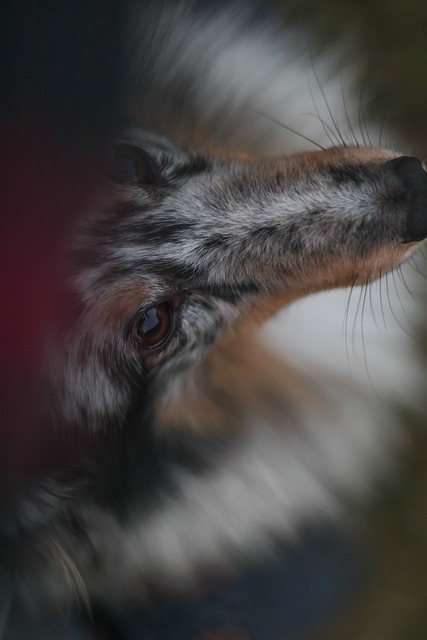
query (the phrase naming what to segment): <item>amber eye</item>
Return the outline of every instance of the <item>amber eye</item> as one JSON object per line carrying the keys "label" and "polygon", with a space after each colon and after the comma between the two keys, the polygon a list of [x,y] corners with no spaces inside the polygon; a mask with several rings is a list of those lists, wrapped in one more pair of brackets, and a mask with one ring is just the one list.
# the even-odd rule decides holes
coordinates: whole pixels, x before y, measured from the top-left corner
{"label": "amber eye", "polygon": [[154,349],[164,345],[167,341],[171,334],[173,325],[173,312],[170,304],[165,302],[145,310],[140,316],[137,329],[139,335],[143,342],[144,347],[150,349]]}
{"label": "amber eye", "polygon": [[141,150],[137,147],[130,145],[123,144],[115,147],[113,156],[112,167],[112,176],[114,181],[123,184],[150,184],[153,179],[153,171],[152,164],[149,157]]}

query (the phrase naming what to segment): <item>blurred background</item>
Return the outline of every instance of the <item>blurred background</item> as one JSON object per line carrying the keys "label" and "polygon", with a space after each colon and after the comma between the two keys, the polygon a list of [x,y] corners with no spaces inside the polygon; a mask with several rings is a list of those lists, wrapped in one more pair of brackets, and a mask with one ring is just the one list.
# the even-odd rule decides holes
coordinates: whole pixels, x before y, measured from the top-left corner
{"label": "blurred background", "polygon": [[[117,55],[120,2],[106,2],[88,12],[88,3],[43,3],[39,6],[30,2],[18,3],[28,10],[19,11],[11,4],[14,21],[3,42],[20,55],[6,69],[2,85],[9,88],[10,103],[6,105],[2,123],[3,184],[20,197],[12,215],[2,215],[5,230],[20,232],[27,224],[22,243],[22,253],[33,271],[21,274],[16,268],[20,258],[15,245],[2,233],[6,248],[13,247],[13,252],[2,251],[2,274],[11,266],[16,279],[6,282],[2,300],[7,307],[9,293],[12,299],[16,290],[23,292],[27,304],[17,309],[13,324],[17,346],[14,352],[9,339],[2,349],[7,364],[1,371],[2,400],[8,417],[4,424],[13,426],[13,434],[1,433],[0,461],[8,484],[16,469],[37,469],[56,464],[58,447],[54,445],[50,456],[42,446],[39,457],[34,455],[34,447],[10,451],[16,440],[16,429],[20,424],[27,443],[26,420],[34,407],[28,381],[34,374],[38,353],[32,354],[32,347],[43,341],[45,321],[43,313],[49,305],[49,296],[58,284],[55,269],[58,257],[51,249],[61,245],[65,227],[78,210],[83,210],[96,181],[91,174],[92,163],[87,160],[88,148],[96,157],[105,136],[117,126],[120,111],[118,93],[121,70]],[[353,603],[352,608],[324,629],[324,640],[426,640],[427,631],[427,407],[396,407],[408,434],[398,473],[392,481],[384,485],[362,515],[371,547],[371,582]],[[274,7],[315,28],[318,48],[328,47],[331,42],[345,42],[350,62],[356,60],[361,67],[360,86],[369,113],[385,122],[386,128],[399,130],[407,144],[406,153],[427,158],[427,1],[416,0],[270,0]],[[72,63],[66,74],[57,72],[62,66],[49,59],[43,60],[49,70],[42,84],[36,73],[17,91],[9,69],[27,68],[37,50],[45,52],[46,33],[41,29],[39,40],[34,39],[33,23],[48,24],[40,11],[54,11],[52,21],[65,24],[68,37],[59,44],[66,62],[70,52],[82,51],[79,64]],[[417,327],[417,349],[427,368],[427,301],[425,307],[426,322]],[[7,380],[27,401],[18,403],[24,417],[8,416],[10,393]],[[46,245],[42,258],[33,259],[26,242],[29,237],[32,249],[40,238]],[[98,62],[89,67],[88,84],[82,90],[79,69],[93,59]],[[33,123],[25,121],[29,104],[41,113],[36,131]],[[25,217],[29,204],[37,223],[33,231]],[[28,303],[30,292],[48,304],[34,306]],[[51,193],[52,171],[60,187],[55,195]],[[35,188],[44,174],[48,176],[47,184],[37,192]],[[16,365],[16,379],[11,380],[10,362]],[[56,147],[58,128],[62,135],[61,148]],[[58,230],[52,225],[59,217],[63,223]],[[44,228],[39,223],[41,212],[45,215]],[[49,160],[48,173],[40,158]],[[47,211],[45,205],[47,192],[51,201]],[[47,228],[52,229],[52,236],[46,239]],[[39,264],[41,276],[33,264]],[[41,425],[47,432],[51,425]]]}
{"label": "blurred background", "polygon": [[[383,486],[375,499],[362,514],[372,551],[371,582],[355,600],[350,610],[329,625],[324,632],[324,640],[425,640],[427,636],[427,404],[419,407],[396,407],[408,435],[398,471],[393,481]],[[407,146],[403,151],[421,158],[427,157],[427,3],[422,0],[298,0],[273,0],[275,6],[315,29],[316,47],[325,48],[334,42],[344,43],[350,60],[361,66],[360,87],[368,115],[384,121],[385,127],[402,133]],[[423,300],[426,322],[417,327],[416,349],[427,370],[427,302]]]}

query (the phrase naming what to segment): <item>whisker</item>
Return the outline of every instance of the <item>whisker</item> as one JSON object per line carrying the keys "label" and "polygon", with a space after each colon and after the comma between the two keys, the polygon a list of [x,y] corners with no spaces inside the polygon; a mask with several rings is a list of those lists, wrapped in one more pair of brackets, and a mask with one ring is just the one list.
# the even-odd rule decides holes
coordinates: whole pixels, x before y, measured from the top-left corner
{"label": "whisker", "polygon": [[373,288],[371,278],[368,279],[369,289],[369,302],[372,315],[375,324],[377,329],[379,329],[379,325],[376,316],[374,309],[372,295],[372,290]]}
{"label": "whisker", "polygon": [[349,349],[348,336],[348,323],[350,306],[353,293],[357,279],[356,275],[351,285],[347,302],[344,314],[342,330],[342,336],[345,343],[347,364],[348,364],[350,370],[351,370],[351,366]]}
{"label": "whisker", "polygon": [[353,139],[355,145],[358,147],[360,146],[357,139],[353,128],[350,119],[346,101],[345,96],[344,88],[343,84],[342,75],[340,75],[340,79],[341,91],[344,109],[345,116],[350,135]]}
{"label": "whisker", "polygon": [[388,278],[389,274],[387,272],[385,280],[386,288],[388,303],[391,313],[395,321],[399,327],[407,336],[411,337],[411,335],[410,334],[402,324],[399,319],[395,312],[395,311],[391,302],[391,299],[389,287],[389,282]]}
{"label": "whisker", "polygon": [[423,279],[427,280],[427,275],[424,273],[422,271],[413,257],[411,256],[408,261],[409,266],[422,277],[423,277]]}
{"label": "whisker", "polygon": [[405,317],[408,321],[411,326],[413,326],[413,325],[412,321],[408,315],[405,307],[403,303],[399,294],[398,288],[395,276],[395,271],[394,269],[391,273],[395,289],[397,299],[402,309],[403,313]]}
{"label": "whisker", "polygon": [[385,315],[383,300],[382,288],[383,276],[383,275],[380,269],[379,278],[379,293],[380,305],[382,316],[384,327],[387,331],[387,326],[386,322]]}
{"label": "whisker", "polygon": [[408,293],[412,299],[413,300],[415,300],[415,297],[408,284],[405,279],[401,265],[397,265],[396,269],[395,270],[397,273],[401,282]]}
{"label": "whisker", "polygon": [[[340,134],[340,136],[343,142],[342,143],[344,147],[347,147],[349,143],[350,145],[351,143],[351,139],[349,140],[347,135],[347,140],[344,136],[344,134]],[[339,109],[338,104],[335,110],[335,122],[339,122],[339,120],[338,109]]]}
{"label": "whisker", "polygon": [[373,144],[370,135],[368,125],[367,127],[367,122],[364,110],[362,106],[362,118],[368,141],[371,148],[373,147]]}
{"label": "whisker", "polygon": [[366,141],[362,118],[362,90],[361,88],[359,95],[359,101],[358,116],[358,120],[360,132],[362,137],[363,143],[364,146],[368,146]]}
{"label": "whisker", "polygon": [[361,334],[362,350],[364,366],[368,381],[374,393],[378,398],[380,397],[372,379],[369,369],[368,364],[367,353],[365,341],[365,337],[363,327],[363,322],[366,304],[368,288],[371,289],[369,280],[363,287],[363,300],[362,305],[360,326]]}
{"label": "whisker", "polygon": [[361,310],[361,305],[363,294],[363,287],[361,287],[360,290],[359,297],[356,308],[353,322],[351,339],[352,337],[352,346],[353,352],[355,355],[356,351],[355,347],[356,341],[356,331],[357,321],[359,313],[360,308]]}
{"label": "whisker", "polygon": [[[359,110],[359,123],[363,131],[364,130],[368,144],[367,146],[365,142],[365,146],[373,147],[373,144],[370,135],[365,114],[363,94],[363,86],[360,91]],[[365,141],[365,137],[362,133],[364,141]]]}
{"label": "whisker", "polygon": [[258,111],[254,109],[245,107],[239,107],[238,110],[245,111],[249,112],[262,117],[266,119],[280,127],[292,133],[309,142],[321,150],[326,150],[323,146],[317,142],[294,129],[286,125],[280,121],[264,113]]}
{"label": "whisker", "polygon": [[[325,133],[331,144],[334,148],[337,144],[339,144],[339,140],[331,127],[325,121],[321,116],[317,105],[315,100],[311,85],[309,84],[309,89],[314,108],[315,108],[317,118],[321,123]],[[316,116],[313,114],[308,114],[315,118]]]}
{"label": "whisker", "polygon": [[311,63],[314,75],[318,86],[322,96],[330,118],[337,135],[338,140],[341,141],[342,146],[346,146],[345,141],[338,128],[337,123],[334,119],[330,106],[326,98],[326,96],[320,81],[314,62],[311,52],[310,53]]}

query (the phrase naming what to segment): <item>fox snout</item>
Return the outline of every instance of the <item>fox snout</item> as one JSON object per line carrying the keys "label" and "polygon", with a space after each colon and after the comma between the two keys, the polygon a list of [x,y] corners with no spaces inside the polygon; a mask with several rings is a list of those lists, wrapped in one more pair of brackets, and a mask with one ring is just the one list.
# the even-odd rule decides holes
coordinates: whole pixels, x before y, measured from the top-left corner
{"label": "fox snout", "polygon": [[408,203],[407,206],[408,215],[407,220],[407,237],[406,242],[414,242],[422,240],[427,237],[427,173],[418,158],[403,156],[389,162],[389,165],[393,172],[398,176],[407,192]]}
{"label": "fox snout", "polygon": [[[144,167],[142,181],[135,183],[133,173],[129,182],[125,175],[120,178],[119,228],[111,231],[118,242],[110,264],[120,261],[120,270],[127,266],[130,274],[143,271],[146,276],[213,293],[228,289],[237,292],[281,293],[285,290],[300,295],[318,290],[367,282],[396,266],[406,255],[409,243],[420,241],[427,235],[427,175],[418,159],[406,157],[397,158],[391,152],[355,147],[342,147],[269,160],[243,159],[207,154],[196,154],[179,149],[162,150],[161,159],[154,140],[147,147],[142,143],[144,165],[149,157],[150,168]],[[130,244],[124,232],[134,236]],[[134,149],[128,161],[134,162]]]}
{"label": "fox snout", "polygon": [[419,160],[380,150],[355,147],[340,147],[270,160],[244,159],[186,151],[152,135],[146,138],[144,132],[134,132],[120,143],[114,171],[112,196],[105,207],[91,217],[80,245],[91,265],[82,269],[78,281],[86,300],[108,298],[107,286],[125,290],[140,288],[142,297],[158,299],[191,291],[235,301],[247,295],[288,295],[291,299],[314,291],[369,282],[399,264],[415,244],[427,236],[427,175]]}

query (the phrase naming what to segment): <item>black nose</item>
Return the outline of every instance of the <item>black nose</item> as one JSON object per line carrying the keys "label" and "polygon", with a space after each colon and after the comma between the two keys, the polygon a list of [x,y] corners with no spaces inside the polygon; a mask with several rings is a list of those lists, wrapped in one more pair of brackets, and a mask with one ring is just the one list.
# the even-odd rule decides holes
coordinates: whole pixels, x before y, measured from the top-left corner
{"label": "black nose", "polygon": [[389,165],[402,182],[407,193],[408,201],[408,215],[405,242],[413,242],[422,240],[427,237],[427,174],[419,160],[415,157],[403,156],[389,162]]}

